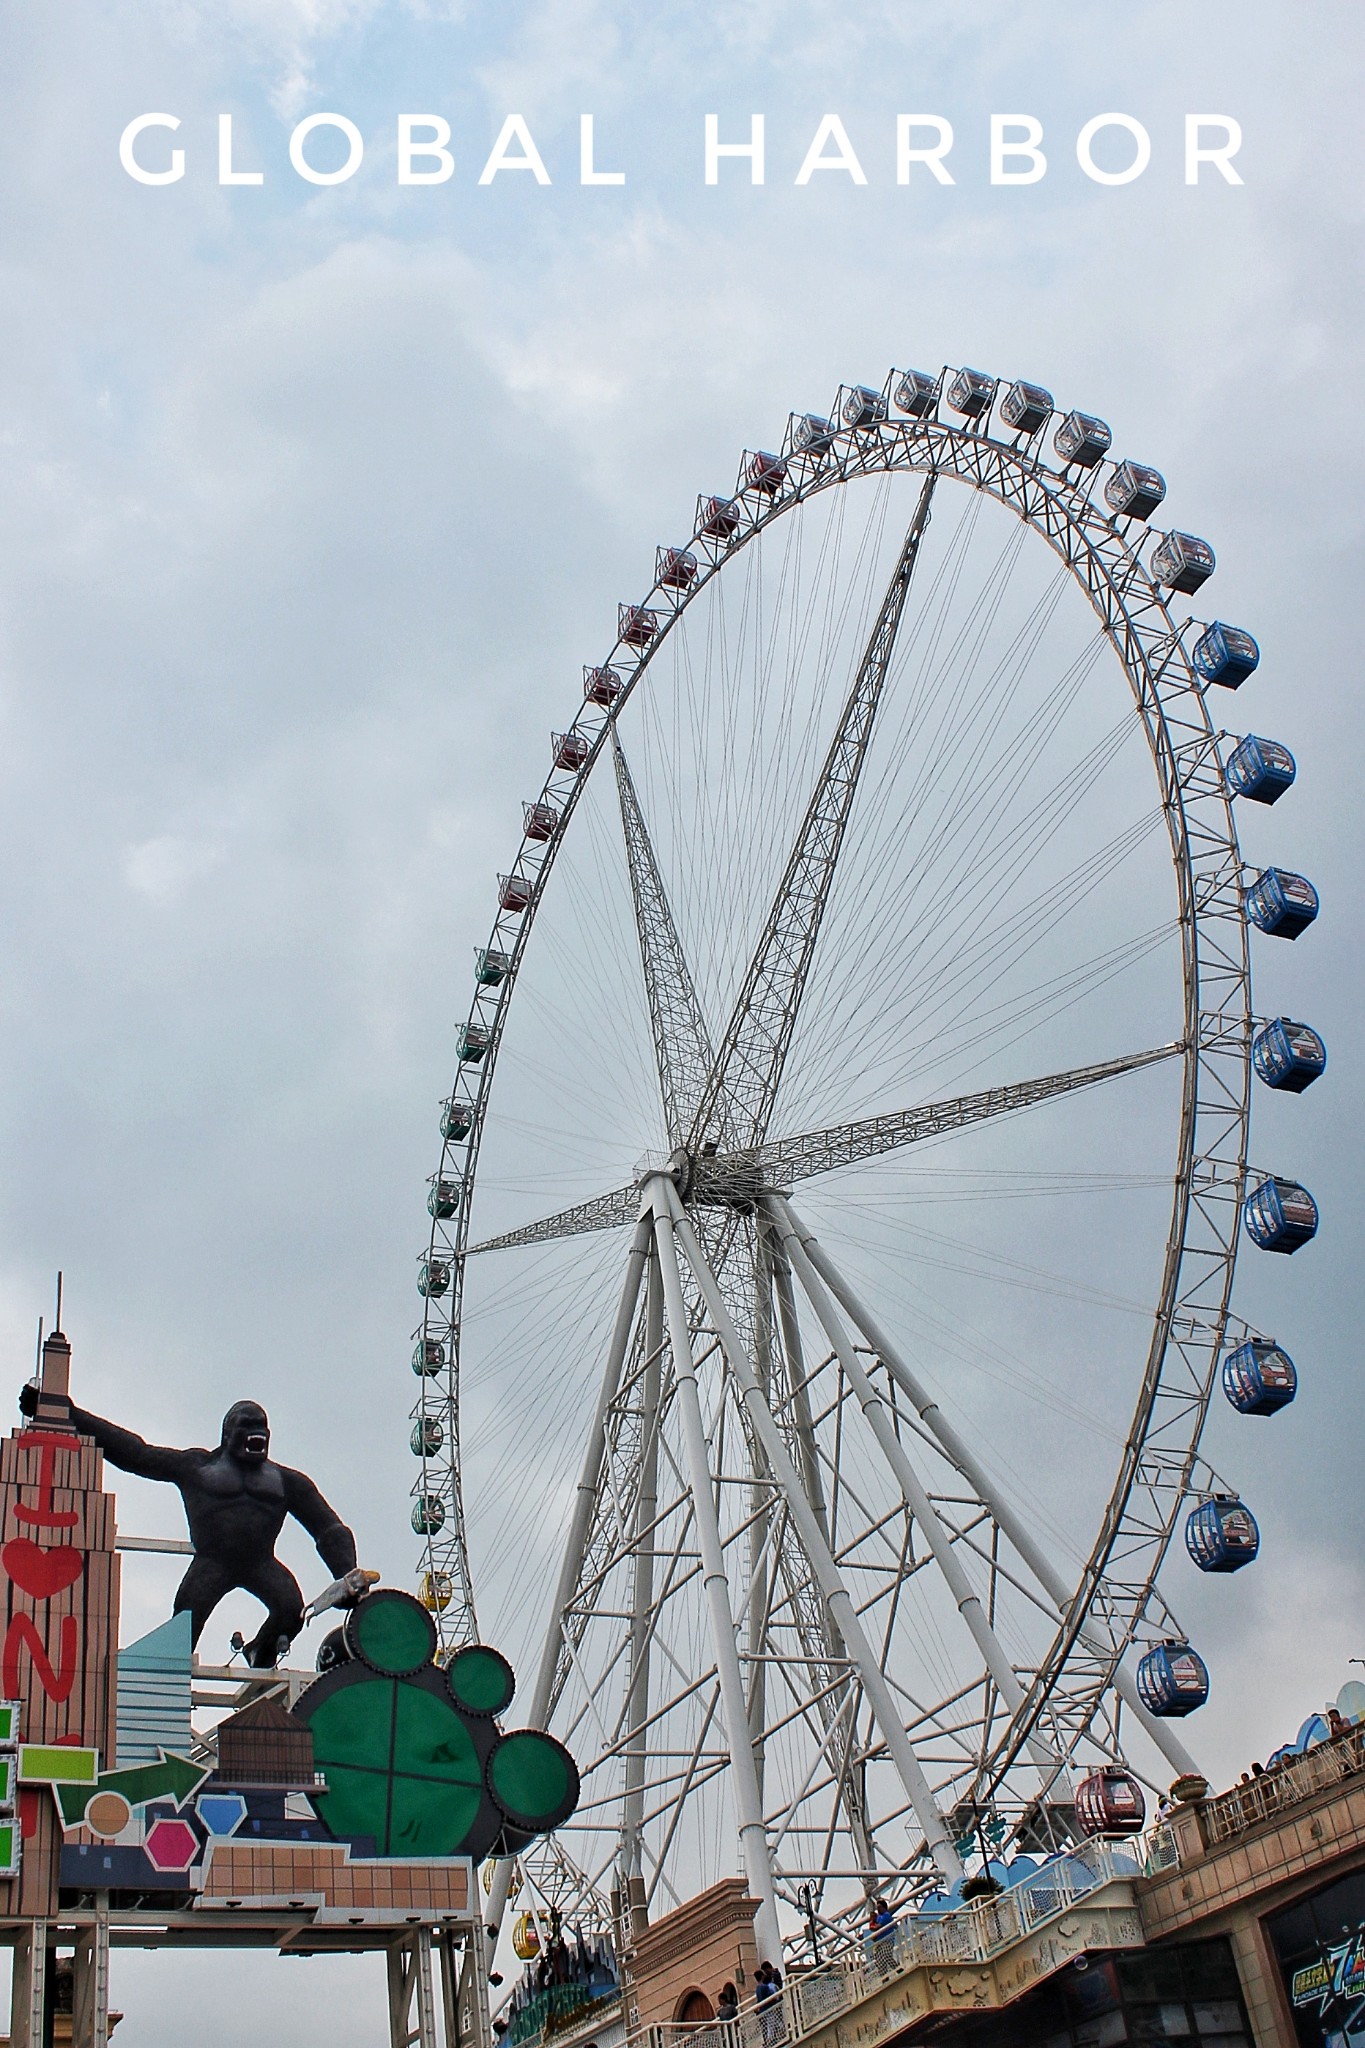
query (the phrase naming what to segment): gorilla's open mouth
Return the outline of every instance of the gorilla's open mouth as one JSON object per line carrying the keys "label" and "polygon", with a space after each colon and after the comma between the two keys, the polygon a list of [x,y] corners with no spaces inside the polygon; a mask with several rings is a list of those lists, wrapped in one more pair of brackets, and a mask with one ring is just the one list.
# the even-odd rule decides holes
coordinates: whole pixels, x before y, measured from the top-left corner
{"label": "gorilla's open mouth", "polygon": [[253,1456],[265,1457],[268,1447],[268,1433],[262,1430],[249,1430],[244,1433],[243,1445],[244,1451]]}

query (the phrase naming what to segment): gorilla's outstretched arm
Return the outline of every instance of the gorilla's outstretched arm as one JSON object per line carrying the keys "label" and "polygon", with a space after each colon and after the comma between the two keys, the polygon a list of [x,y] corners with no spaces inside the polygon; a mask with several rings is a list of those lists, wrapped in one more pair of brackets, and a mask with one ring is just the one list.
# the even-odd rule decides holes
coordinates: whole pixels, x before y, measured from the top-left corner
{"label": "gorilla's outstretched arm", "polygon": [[80,1434],[90,1436],[110,1462],[120,1469],[142,1477],[179,1484],[209,1454],[203,1449],[182,1450],[151,1445],[134,1433],[71,1404],[70,1412],[73,1425]]}

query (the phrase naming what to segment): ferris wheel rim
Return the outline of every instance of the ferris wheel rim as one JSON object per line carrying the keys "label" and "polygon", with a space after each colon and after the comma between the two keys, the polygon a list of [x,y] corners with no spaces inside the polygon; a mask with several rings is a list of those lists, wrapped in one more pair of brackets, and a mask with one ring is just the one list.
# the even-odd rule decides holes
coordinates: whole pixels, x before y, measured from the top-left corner
{"label": "ferris wheel rim", "polygon": [[[618,696],[604,708],[584,702],[567,731],[586,739],[587,753],[572,773],[552,766],[535,803],[557,812],[557,825],[545,843],[525,834],[511,873],[530,878],[524,909],[496,912],[485,952],[507,949],[505,970],[491,998],[477,989],[465,1028],[483,1022],[489,1036],[471,1088],[461,1091],[462,1061],[451,1090],[471,1111],[468,1136],[443,1142],[440,1172],[457,1171],[463,1192],[452,1234],[433,1221],[427,1254],[450,1259],[450,1307],[434,1319],[429,1300],[420,1335],[435,1325],[449,1336],[444,1393],[449,1432],[443,1465],[452,1511],[450,1527],[427,1534],[425,1570],[459,1582],[458,1635],[438,1616],[448,1642],[477,1636],[460,1472],[459,1343],[470,1214],[485,1120],[508,1007],[548,878],[578,802],[624,707],[686,610],[728,562],[786,512],[859,477],[894,473],[943,475],[993,499],[1047,541],[1097,615],[1134,695],[1159,781],[1178,893],[1184,1000],[1183,1082],[1170,1232],[1148,1355],[1119,1472],[1069,1608],[1029,1692],[1029,1710],[1034,1716],[1068,1667],[1102,1592],[1106,1567],[1121,1543],[1171,1353],[1192,1210],[1210,1164],[1234,1223],[1224,1234],[1216,1286],[1206,1274],[1202,1293],[1213,1309],[1199,1340],[1208,1360],[1184,1387],[1185,1443],[1161,1446],[1165,1510],[1138,1580],[1124,1582],[1121,1613],[1108,1600],[1109,1669],[1091,1674],[1098,1694],[1146,1617],[1199,1446],[1229,1306],[1246,1161],[1250,1065],[1249,952],[1240,903],[1240,855],[1231,805],[1218,770],[1216,738],[1205,700],[1168,601],[1141,558],[1152,529],[1140,522],[1135,545],[1093,503],[1099,468],[1077,473],[1042,468],[1040,435],[997,442],[978,423],[892,418],[867,427],[831,427],[826,451],[815,456],[794,446],[794,414],[783,445],[784,482],[771,496],[747,481],[752,452],[745,451],[734,500],[740,523],[722,539],[693,533],[695,575],[683,589],[656,582],[630,613],[655,619],[648,644],[636,650],[619,633],[604,666],[622,679]],[[1225,874],[1222,894],[1200,886],[1186,813],[1191,792],[1200,805],[1199,833]],[[1203,1151],[1199,1142],[1210,1066],[1216,1062],[1220,1141]],[[1216,916],[1237,931],[1237,943],[1203,946],[1204,924]],[[1202,1003],[1204,961],[1221,957],[1211,1009]],[[1013,1722],[995,1760],[1006,1770],[1024,1737]],[[1185,718],[1180,733],[1173,731],[1167,701],[1179,698]],[[427,1459],[412,1492],[425,1493]]]}

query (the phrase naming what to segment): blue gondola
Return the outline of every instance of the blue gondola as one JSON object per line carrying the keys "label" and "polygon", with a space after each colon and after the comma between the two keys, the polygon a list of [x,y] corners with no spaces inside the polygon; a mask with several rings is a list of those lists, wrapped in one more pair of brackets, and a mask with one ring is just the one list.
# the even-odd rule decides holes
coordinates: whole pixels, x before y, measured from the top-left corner
{"label": "blue gondola", "polygon": [[1166,493],[1166,483],[1160,472],[1149,466],[1125,460],[1115,468],[1104,486],[1104,500],[1110,511],[1117,516],[1146,520],[1163,500]]}
{"label": "blue gondola", "polygon": [[418,1377],[435,1377],[443,1371],[446,1360],[445,1347],[441,1340],[425,1338],[418,1340],[412,1355],[412,1370]]}
{"label": "blue gondola", "polygon": [[1136,1682],[1140,1697],[1151,1713],[1160,1718],[1180,1718],[1196,1710],[1207,1701],[1209,1690],[1208,1670],[1202,1659],[1185,1640],[1175,1639],[1160,1643],[1142,1657],[1137,1667]]}
{"label": "blue gondola", "polygon": [[1260,1183],[1247,1198],[1244,1207],[1244,1221],[1247,1232],[1259,1248],[1290,1255],[1315,1236],[1319,1222],[1318,1208],[1311,1194],[1298,1183],[1273,1175]]}
{"label": "blue gondola", "polygon": [[1207,1573],[1231,1573],[1252,1562],[1259,1551],[1260,1533],[1254,1517],[1235,1495],[1215,1495],[1192,1510],[1186,1521],[1185,1540],[1189,1555],[1200,1570]]}
{"label": "blue gondola", "polygon": [[1327,1054],[1324,1040],[1310,1026],[1282,1017],[1273,1020],[1256,1033],[1252,1042],[1253,1063],[1260,1080],[1271,1089],[1301,1093],[1326,1070]]}
{"label": "blue gondola", "polygon": [[1082,468],[1094,468],[1107,453],[1112,441],[1111,429],[1101,418],[1073,410],[1063,420],[1054,438],[1054,449],[1066,465],[1074,462]]}
{"label": "blue gondola", "polygon": [[1191,658],[1195,669],[1205,681],[1236,689],[1258,667],[1260,656],[1259,648],[1253,636],[1241,628],[1216,621],[1207,628],[1194,645]]}
{"label": "blue gondola", "polygon": [[476,1064],[482,1061],[491,1043],[491,1032],[487,1027],[469,1022],[462,1029],[459,1035],[457,1046],[458,1057],[461,1063]]}
{"label": "blue gondola", "polygon": [[1228,1400],[1238,1412],[1251,1415],[1268,1415],[1293,1402],[1297,1389],[1297,1370],[1289,1356],[1274,1340],[1248,1339],[1225,1357],[1222,1369],[1223,1388]]}
{"label": "blue gondola", "polygon": [[1318,894],[1312,883],[1298,873],[1269,867],[1260,873],[1246,889],[1245,902],[1247,914],[1256,927],[1267,934],[1293,940],[1317,918],[1320,906]]}
{"label": "blue gondola", "polygon": [[1151,553],[1150,568],[1156,580],[1177,592],[1191,595],[1212,575],[1216,567],[1216,556],[1210,543],[1201,537],[1178,530],[1171,530]]}
{"label": "blue gondola", "polygon": [[433,1179],[430,1186],[427,1205],[429,1213],[435,1220],[448,1220],[456,1214],[462,1197],[462,1185],[460,1180],[441,1176]]}
{"label": "blue gondola", "polygon": [[1265,804],[1273,804],[1295,782],[1296,764],[1291,752],[1281,743],[1249,734],[1235,747],[1226,764],[1225,779],[1230,794]]}

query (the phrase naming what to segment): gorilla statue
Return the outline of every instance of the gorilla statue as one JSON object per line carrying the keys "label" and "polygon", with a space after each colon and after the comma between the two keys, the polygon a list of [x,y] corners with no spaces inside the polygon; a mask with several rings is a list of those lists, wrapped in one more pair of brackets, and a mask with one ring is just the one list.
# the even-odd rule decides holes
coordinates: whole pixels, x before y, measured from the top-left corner
{"label": "gorilla statue", "polygon": [[[252,1667],[269,1669],[303,1626],[304,1601],[295,1577],[274,1555],[274,1546],[288,1514],[311,1534],[323,1562],[337,1580],[356,1567],[355,1537],[307,1475],[269,1459],[269,1421],[262,1406],[243,1400],[228,1409],[217,1449],[157,1447],[128,1430],[70,1404],[71,1424],[78,1433],[92,1438],[111,1464],[124,1471],[179,1487],[195,1556],[175,1596],[174,1613],[190,1610],[194,1646],[211,1614],[228,1592],[241,1587],[267,1606],[266,1618],[245,1652]],[[30,1414],[36,1406],[37,1387],[25,1387],[20,1406]]]}

